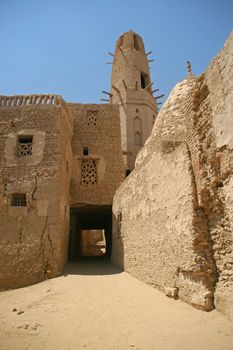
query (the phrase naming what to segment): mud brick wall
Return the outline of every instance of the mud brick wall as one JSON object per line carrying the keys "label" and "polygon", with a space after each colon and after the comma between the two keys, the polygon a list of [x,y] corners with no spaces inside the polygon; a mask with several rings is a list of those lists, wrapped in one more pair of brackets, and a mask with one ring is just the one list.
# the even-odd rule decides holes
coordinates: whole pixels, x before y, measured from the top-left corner
{"label": "mud brick wall", "polygon": [[[0,288],[9,288],[23,286],[37,282],[45,278],[57,275],[60,271],[62,258],[60,252],[56,247],[59,243],[60,237],[59,217],[60,213],[60,193],[59,189],[60,181],[60,154],[59,140],[60,120],[62,116],[62,105],[30,105],[0,106],[0,175],[1,181],[0,224],[0,248],[1,252],[0,267]],[[21,158],[17,157],[17,144],[19,135],[33,135],[32,155]],[[27,205],[23,207],[12,206],[12,197],[13,193],[26,193]]]}
{"label": "mud brick wall", "polygon": [[233,125],[232,121],[233,105],[233,59],[233,35],[231,35],[220,53],[211,63],[206,71],[196,82],[194,90],[190,94],[187,103],[188,127],[187,140],[191,153],[197,191],[197,202],[199,207],[203,212],[206,218],[207,223],[212,246],[213,256],[215,261],[217,277],[214,302],[217,309],[233,319],[233,226],[232,222],[233,203],[232,199],[233,195]]}
{"label": "mud brick wall", "polygon": [[232,217],[233,210],[232,149],[233,145],[232,120],[232,97],[233,36],[231,35],[219,55],[213,60],[204,74],[197,78],[192,76],[175,87],[158,115],[151,135],[137,157],[135,169],[118,190],[114,199],[113,262],[121,266],[138,278],[164,291],[167,295],[179,298],[201,309],[210,310],[215,307],[233,319],[232,298],[233,292]]}
{"label": "mud brick wall", "polygon": [[[68,104],[74,119],[74,129],[72,141],[73,161],[71,186],[70,190],[71,198],[71,206],[80,206],[89,204],[94,205],[111,205],[113,196],[116,190],[122,182],[124,178],[123,160],[121,151],[120,130],[120,122],[118,108],[112,105],[94,105]],[[95,169],[90,169],[91,175],[88,177],[88,171],[82,168],[83,161],[87,161],[90,166],[95,162]],[[84,147],[88,148],[88,155],[83,155],[83,151]]]}
{"label": "mud brick wall", "polygon": [[[133,275],[163,291],[170,296],[177,297],[201,309],[208,310],[213,309],[214,268],[215,268],[206,236],[207,230],[206,223],[200,218],[196,219],[197,214],[195,202],[196,197],[190,153],[185,138],[187,130],[185,120],[184,107],[188,95],[195,83],[195,78],[180,83],[175,87],[158,116],[154,126],[152,134],[138,156],[136,168],[118,190],[114,199],[113,210],[114,214],[113,247],[113,262],[123,267]],[[200,249],[194,249],[194,240],[197,236],[196,227],[201,221],[202,227],[202,234],[208,258],[208,265],[200,262]],[[119,228],[119,214],[122,220]],[[193,225],[195,218],[198,223]],[[209,268],[208,279],[206,273]]]}

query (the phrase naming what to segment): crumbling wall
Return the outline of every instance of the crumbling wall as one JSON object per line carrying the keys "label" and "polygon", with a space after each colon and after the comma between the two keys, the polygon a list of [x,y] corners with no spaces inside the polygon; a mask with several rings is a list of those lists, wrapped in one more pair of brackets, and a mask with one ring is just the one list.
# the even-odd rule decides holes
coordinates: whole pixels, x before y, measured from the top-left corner
{"label": "crumbling wall", "polygon": [[[13,288],[35,283],[45,278],[55,276],[61,272],[62,258],[60,249],[61,231],[59,219],[60,213],[60,167],[59,126],[63,108],[61,104],[51,105],[38,104],[20,105],[10,105],[5,97],[6,105],[0,106],[0,128],[1,132],[0,143],[1,188],[0,217],[0,247],[1,251],[0,272],[0,288]],[[24,157],[17,157],[17,145],[19,135],[29,135],[33,136],[32,154]],[[12,197],[13,193],[26,193],[26,206],[12,206]],[[8,100],[17,101],[16,99],[10,99]]]}
{"label": "crumbling wall", "polygon": [[233,267],[232,244],[232,139],[232,63],[233,36],[231,35],[223,49],[210,65],[205,73],[198,78],[192,77],[175,87],[158,116],[152,134],[137,157],[136,168],[119,189],[114,199],[114,240],[113,261],[137,277],[161,289],[168,295],[179,298],[201,309],[210,310],[215,307],[232,318],[232,275]]}
{"label": "crumbling wall", "polygon": [[187,139],[191,153],[197,191],[198,201],[198,205],[203,211],[207,221],[210,236],[213,248],[213,256],[216,262],[217,282],[215,293],[215,305],[218,310],[233,318],[233,238],[232,215],[232,190],[233,154],[232,150],[233,144],[233,125],[232,120],[233,102],[233,87],[232,83],[233,77],[232,71],[233,65],[233,35],[231,35],[220,54],[213,60],[204,74],[196,80],[195,86],[188,99],[187,104],[188,128]]}
{"label": "crumbling wall", "polygon": [[72,177],[70,190],[71,200],[71,206],[96,205],[111,205],[113,196],[116,190],[122,182],[124,178],[124,174],[123,161],[121,149],[119,112],[117,107],[112,105],[95,105],[69,104],[69,108],[74,118],[74,129],[72,141],[73,160],[72,169]]}
{"label": "crumbling wall", "polygon": [[[135,276],[160,289],[170,296],[177,297],[201,309],[208,310],[213,309],[213,295],[215,280],[215,265],[212,257],[207,225],[202,213],[197,206],[196,200],[196,190],[190,152],[185,139],[187,128],[185,121],[184,105],[188,95],[195,83],[195,78],[180,83],[175,87],[157,118],[152,134],[138,156],[136,168],[119,189],[116,194],[113,207],[114,215],[113,252],[112,261],[124,268]],[[203,253],[207,255],[203,260]],[[123,221],[119,224],[119,218]]]}

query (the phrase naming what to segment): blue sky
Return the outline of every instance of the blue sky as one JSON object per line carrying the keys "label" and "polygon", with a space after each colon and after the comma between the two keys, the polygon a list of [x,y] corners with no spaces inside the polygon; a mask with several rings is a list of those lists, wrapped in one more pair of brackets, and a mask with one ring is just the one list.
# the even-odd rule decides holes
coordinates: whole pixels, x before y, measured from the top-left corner
{"label": "blue sky", "polygon": [[138,0],[89,0],[84,1],[74,0],[0,0],[0,26],[1,38],[0,71],[0,95],[7,95],[41,93],[61,94],[66,101],[84,103],[100,103],[101,91],[110,89],[111,67],[105,63],[112,60],[107,51],[114,51],[115,42],[121,33],[132,29],[143,37],[146,50],[154,52],[149,58],[154,58],[155,62],[151,64],[151,73],[154,87],[159,87],[161,93],[166,93],[166,98],[174,85],[186,76],[186,60],[191,60],[194,74],[200,75],[210,62],[222,47],[233,26],[233,0]]}

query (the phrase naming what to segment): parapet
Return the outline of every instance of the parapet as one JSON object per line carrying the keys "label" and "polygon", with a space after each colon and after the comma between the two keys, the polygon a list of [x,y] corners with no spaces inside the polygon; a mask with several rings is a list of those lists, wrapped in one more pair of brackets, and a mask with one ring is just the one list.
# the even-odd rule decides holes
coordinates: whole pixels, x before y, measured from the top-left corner
{"label": "parapet", "polygon": [[42,94],[37,95],[33,94],[34,95],[25,95],[5,96],[0,96],[0,107],[14,107],[30,105],[63,105],[65,102],[61,96],[59,95],[40,95]]}

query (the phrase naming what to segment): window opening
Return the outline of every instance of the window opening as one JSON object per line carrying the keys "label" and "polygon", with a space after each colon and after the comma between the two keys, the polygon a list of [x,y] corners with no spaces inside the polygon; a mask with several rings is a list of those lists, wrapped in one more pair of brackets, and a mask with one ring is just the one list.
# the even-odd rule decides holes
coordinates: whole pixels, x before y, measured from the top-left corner
{"label": "window opening", "polygon": [[87,124],[91,126],[95,126],[97,123],[98,111],[94,110],[91,110],[87,111]]}
{"label": "window opening", "polygon": [[83,147],[83,154],[84,156],[88,156],[89,154],[89,152],[88,147]]}
{"label": "window opening", "polygon": [[27,136],[23,135],[25,136],[18,136],[17,154],[17,155],[19,158],[28,156],[32,155],[32,148],[33,140],[33,136]]}
{"label": "window opening", "polygon": [[142,145],[141,134],[140,132],[136,132],[135,135],[135,145],[137,146],[141,146]]}
{"label": "window opening", "polygon": [[125,172],[126,176],[127,177],[131,172],[131,171],[128,167]]}
{"label": "window opening", "polygon": [[84,185],[93,185],[97,184],[97,175],[96,164],[96,160],[91,160],[87,159],[89,160],[82,160],[81,167],[81,184]]}
{"label": "window opening", "polygon": [[26,198],[26,194],[24,193],[14,193],[16,194],[12,194],[11,206],[21,207],[22,206],[26,206],[27,204]]}
{"label": "window opening", "polygon": [[142,90],[143,88],[144,90],[149,83],[149,79],[147,75],[145,73],[141,72],[140,71],[141,86]]}
{"label": "window opening", "polygon": [[142,122],[141,120],[138,116],[134,118],[134,142],[135,146],[140,147],[142,146]]}

